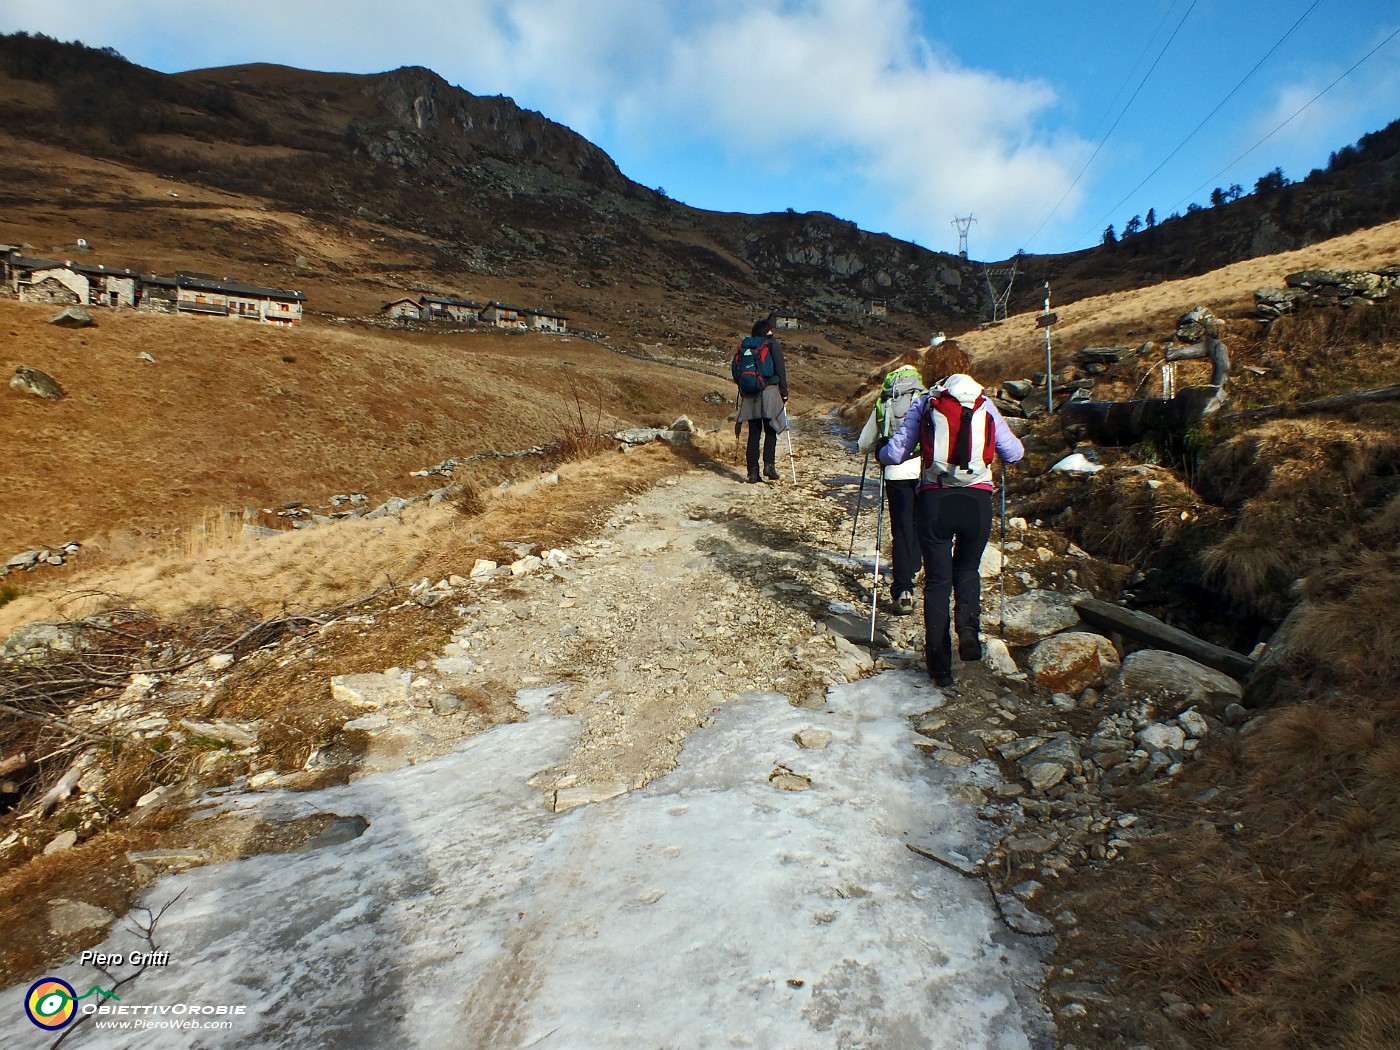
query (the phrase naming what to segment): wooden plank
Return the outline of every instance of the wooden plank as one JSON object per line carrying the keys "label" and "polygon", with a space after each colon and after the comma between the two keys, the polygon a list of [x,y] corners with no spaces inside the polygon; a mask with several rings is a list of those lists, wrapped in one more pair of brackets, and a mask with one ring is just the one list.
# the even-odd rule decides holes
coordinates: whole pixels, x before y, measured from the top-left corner
{"label": "wooden plank", "polygon": [[1165,623],[1153,616],[1096,599],[1086,598],[1075,602],[1075,607],[1084,621],[1092,625],[1119,633],[1157,648],[1177,653],[1243,682],[1254,668],[1254,661],[1247,656],[1213,644]]}

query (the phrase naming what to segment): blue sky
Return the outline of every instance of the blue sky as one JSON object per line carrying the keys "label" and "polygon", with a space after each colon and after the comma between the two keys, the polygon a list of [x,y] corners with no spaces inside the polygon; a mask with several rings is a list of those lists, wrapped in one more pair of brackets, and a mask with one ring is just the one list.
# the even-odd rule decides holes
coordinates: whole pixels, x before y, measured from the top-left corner
{"label": "blue sky", "polygon": [[404,0],[392,5],[314,0],[243,0],[234,6],[186,0],[7,0],[0,8],[0,31],[25,30],[116,49],[135,62],[168,72],[257,61],[361,73],[422,64],[477,95],[503,94],[578,131],[610,153],[628,176],[696,207],[728,211],[821,210],[937,250],[957,250],[956,216],[973,216],[968,245],[974,259],[1003,259],[1018,249],[1059,253],[1096,244],[1105,228],[1155,209],[1158,218],[1208,200],[1213,187],[1244,186],[1277,166],[1292,180],[1326,164],[1331,152],[1400,117],[1400,14],[1397,0],[535,0]]}

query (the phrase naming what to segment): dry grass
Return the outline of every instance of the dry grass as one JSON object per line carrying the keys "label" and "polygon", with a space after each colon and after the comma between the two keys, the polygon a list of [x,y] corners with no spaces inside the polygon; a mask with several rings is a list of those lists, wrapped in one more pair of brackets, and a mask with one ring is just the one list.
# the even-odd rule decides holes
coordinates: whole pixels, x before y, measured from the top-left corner
{"label": "dry grass", "polygon": [[690,465],[663,445],[625,454],[610,451],[599,458],[562,465],[555,485],[536,478],[482,498],[479,510],[467,516],[448,500],[434,506],[415,504],[396,517],[350,520],[258,539],[232,538],[222,547],[201,543],[188,553],[178,550],[72,573],[47,589],[32,588],[0,610],[0,635],[27,621],[83,617],[116,593],[166,619],[206,606],[244,607],[263,614],[291,605],[301,607],[333,606],[357,599],[385,586],[405,584],[420,576],[466,575],[476,558],[515,557],[500,541],[531,542],[540,547],[561,546],[589,534],[609,506],[666,475],[686,469]]}
{"label": "dry grass", "polygon": [[[1304,704],[1274,713],[1243,738],[1221,737],[1175,789],[1143,790],[1135,807],[1168,831],[1151,840],[1088,892],[1079,907],[1103,909],[1086,931],[1093,944],[1079,944],[1078,951],[1099,949],[1116,960],[1126,981],[1150,997],[1166,990],[1196,1004],[1199,1014],[1184,1029],[1189,1045],[1237,1050],[1313,1050],[1317,1047],[1386,1050],[1400,1041],[1400,840],[1400,778],[1400,711],[1392,700],[1332,698],[1327,704]],[[1192,796],[1209,787],[1224,791],[1209,807],[1192,802]],[[1125,927],[1139,932],[1123,940]]]}
{"label": "dry grass", "polygon": [[[0,327],[13,333],[0,360],[0,372],[24,363],[58,377],[70,396],[49,403],[5,389],[0,397],[0,427],[11,441],[0,470],[0,488],[24,498],[8,504],[0,526],[0,552],[74,539],[106,548],[123,528],[143,543],[202,518],[209,508],[277,507],[291,499],[319,505],[338,492],[363,491],[375,500],[424,490],[431,483],[409,477],[411,471],[469,453],[504,452],[548,444],[564,432],[549,407],[565,404],[573,386],[587,399],[592,433],[654,419],[619,413],[638,378],[646,382],[649,409],[667,422],[685,412],[703,426],[720,426],[727,408],[701,400],[717,383],[705,374],[627,359],[588,342],[540,335],[381,333],[317,326],[286,332],[250,324],[99,311],[97,328],[67,332],[44,324],[50,308],[0,299]],[[142,349],[156,357],[154,366],[135,359]],[[521,368],[521,361],[542,359],[537,367]]]}
{"label": "dry grass", "polygon": [[[1206,305],[1221,316],[1252,310],[1254,289],[1282,286],[1284,275],[1305,269],[1355,269],[1395,264],[1400,258],[1400,222],[1392,222],[1315,244],[1305,249],[1243,261],[1203,275],[1165,282],[1151,287],[1051,305],[1060,318],[1051,335],[1056,366],[1065,363],[1079,348],[1095,345],[1138,345],[1149,339],[1160,339],[1174,331],[1178,317],[1196,305]],[[1036,311],[1011,316],[1003,325],[958,336],[975,362],[978,378],[986,385],[1044,370],[1044,331],[1035,328]]]}
{"label": "dry grass", "polygon": [[1392,496],[1380,513],[1355,529],[1327,552],[1309,578],[1304,593],[1308,601],[1300,612],[1298,652],[1331,678],[1341,678],[1356,685],[1378,687],[1400,680],[1400,617],[1395,616],[1400,604],[1400,495]]}
{"label": "dry grass", "polygon": [[1282,420],[1228,438],[1201,459],[1202,487],[1213,500],[1234,512],[1233,529],[1201,555],[1207,576],[1241,607],[1276,620],[1288,610],[1290,585],[1320,565],[1338,539],[1376,503],[1389,480],[1400,474],[1400,435],[1387,427],[1344,423],[1331,419]]}

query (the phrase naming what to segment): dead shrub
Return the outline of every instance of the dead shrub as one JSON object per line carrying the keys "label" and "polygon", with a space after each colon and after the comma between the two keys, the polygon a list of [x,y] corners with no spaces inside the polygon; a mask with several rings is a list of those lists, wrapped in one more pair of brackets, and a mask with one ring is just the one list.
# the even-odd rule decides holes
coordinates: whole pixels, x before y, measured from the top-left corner
{"label": "dead shrub", "polygon": [[616,446],[616,442],[602,433],[601,422],[603,414],[602,402],[600,397],[592,427],[586,418],[583,398],[576,384],[570,382],[570,393],[574,403],[573,409],[559,414],[560,434],[549,443],[549,450],[561,461],[567,462],[585,459],[613,450]]}
{"label": "dead shrub", "polygon": [[483,513],[486,508],[486,497],[480,486],[470,479],[459,482],[455,482],[452,493],[448,496],[448,502],[462,517],[475,517]]}

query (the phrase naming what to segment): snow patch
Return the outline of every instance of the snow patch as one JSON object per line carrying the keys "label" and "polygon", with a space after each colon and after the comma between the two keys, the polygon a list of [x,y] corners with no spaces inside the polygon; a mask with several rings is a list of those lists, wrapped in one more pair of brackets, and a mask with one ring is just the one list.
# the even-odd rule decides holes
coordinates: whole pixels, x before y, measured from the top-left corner
{"label": "snow patch", "polygon": [[[539,1048],[750,1047],[1028,1048],[1048,1045],[1048,1023],[1033,994],[1039,975],[1038,947],[1001,926],[981,881],[964,878],[906,848],[913,839],[976,857],[983,832],[966,794],[997,776],[989,762],[958,769],[927,761],[916,749],[909,717],[937,705],[941,697],[922,674],[894,671],[831,689],[826,711],[798,710],[777,693],[744,693],[688,738],[673,773],[620,797],[555,815],[529,779],[566,758],[579,733],[579,720],[547,713],[557,689],[526,690],[518,698],[531,717],[472,737],[444,758],[308,795],[276,792],[241,797],[236,808],[280,814],[310,809],[363,815],[370,825],[360,838],[309,853],[255,857],[163,878],[142,902],[156,908],[183,893],[159,924],[158,943],[171,960],[122,989],[122,1004],[224,1003],[248,1006],[229,1032],[198,1032],[197,1045],[283,1048],[465,1045]],[[92,1047],[131,1046],[132,1032],[97,1031],[90,1022],[70,1042]],[[812,780],[806,792],[777,791],[768,778],[780,765]],[[192,1032],[143,1031],[142,1047],[189,1047]],[[828,748],[802,749],[794,736],[809,727],[832,732]],[[71,962],[54,971],[83,990],[97,977]],[[26,983],[0,995],[0,1011],[18,1018]],[[53,1036],[13,1028],[16,1047],[48,1045]],[[102,951],[139,948],[130,934],[116,933]]]}

